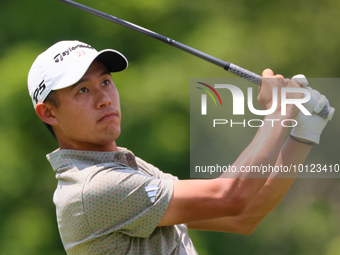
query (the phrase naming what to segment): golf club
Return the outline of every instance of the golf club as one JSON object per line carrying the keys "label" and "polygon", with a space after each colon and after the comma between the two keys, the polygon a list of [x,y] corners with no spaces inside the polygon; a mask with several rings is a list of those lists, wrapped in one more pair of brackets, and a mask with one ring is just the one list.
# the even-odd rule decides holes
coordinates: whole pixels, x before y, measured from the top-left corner
{"label": "golf club", "polygon": [[[241,67],[229,62],[226,62],[205,53],[159,34],[147,29],[105,13],[89,7],[70,0],[57,0],[59,1],[93,14],[138,32],[173,46],[191,54],[223,68],[227,71],[231,73],[247,80],[261,87],[262,81],[262,76],[261,76]],[[328,103],[318,114],[321,116],[326,118],[331,119],[334,113],[334,109]]]}

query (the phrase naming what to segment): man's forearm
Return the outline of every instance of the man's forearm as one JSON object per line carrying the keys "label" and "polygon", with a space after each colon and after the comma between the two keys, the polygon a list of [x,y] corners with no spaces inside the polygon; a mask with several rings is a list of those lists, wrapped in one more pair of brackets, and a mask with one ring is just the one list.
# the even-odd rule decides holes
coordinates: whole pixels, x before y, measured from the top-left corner
{"label": "man's forearm", "polygon": [[[277,173],[272,173],[261,190],[249,205],[244,214],[240,215],[237,220],[241,223],[244,228],[246,226],[253,231],[263,218],[271,212],[280,202],[286,194],[295,180],[297,173],[283,173],[279,172]],[[295,141],[289,137],[282,148],[281,152],[275,165],[278,166],[283,166],[296,165],[304,163],[312,147],[313,146],[300,143]]]}
{"label": "man's forearm", "polygon": [[249,166],[274,165],[278,158],[284,139],[287,128],[284,127],[280,124],[282,116],[279,114],[275,114],[266,117],[267,120],[274,119],[277,121],[266,121],[266,124],[259,129],[254,138],[247,148],[242,153],[233,164],[233,167],[236,167],[237,171],[236,173],[223,173],[220,178],[234,178],[236,187],[238,188],[232,189],[239,194],[245,199],[247,204],[248,204],[261,189],[266,182],[266,178],[268,178],[270,174],[269,172],[264,174],[260,173],[242,172],[242,167]]}
{"label": "man's forearm", "polygon": [[[209,230],[213,231],[234,232],[242,234],[249,234],[253,231],[266,215],[268,215],[280,202],[286,194],[293,183],[297,174],[297,173],[288,176],[289,178],[282,173],[272,173],[259,193],[256,195],[242,215],[234,217],[228,217],[199,222],[193,222],[188,224],[188,227],[195,229]],[[289,137],[283,146],[276,163],[275,166],[283,166],[292,164],[297,165],[303,163],[307,157],[312,146],[299,143],[290,138]]]}

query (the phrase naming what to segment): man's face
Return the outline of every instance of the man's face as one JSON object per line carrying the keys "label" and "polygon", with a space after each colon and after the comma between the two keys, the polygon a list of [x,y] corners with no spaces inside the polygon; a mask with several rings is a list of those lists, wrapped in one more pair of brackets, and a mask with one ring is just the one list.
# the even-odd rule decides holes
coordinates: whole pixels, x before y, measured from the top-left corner
{"label": "man's face", "polygon": [[59,103],[58,107],[53,109],[53,113],[59,124],[53,127],[61,149],[94,150],[107,151],[116,150],[115,140],[120,136],[120,127],[121,115],[119,97],[118,91],[113,82],[110,74],[105,66],[98,61],[94,61],[80,81],[69,87],[57,91],[57,95]]}

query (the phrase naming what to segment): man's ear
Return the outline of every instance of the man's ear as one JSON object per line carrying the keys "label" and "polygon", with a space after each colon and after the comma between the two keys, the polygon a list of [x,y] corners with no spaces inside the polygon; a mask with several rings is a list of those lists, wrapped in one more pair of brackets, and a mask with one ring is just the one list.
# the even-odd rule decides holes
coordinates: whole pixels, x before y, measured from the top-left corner
{"label": "man's ear", "polygon": [[36,113],[41,120],[46,123],[50,125],[57,125],[58,123],[58,121],[54,115],[54,110],[53,112],[54,107],[48,104],[44,103],[38,103],[35,109]]}

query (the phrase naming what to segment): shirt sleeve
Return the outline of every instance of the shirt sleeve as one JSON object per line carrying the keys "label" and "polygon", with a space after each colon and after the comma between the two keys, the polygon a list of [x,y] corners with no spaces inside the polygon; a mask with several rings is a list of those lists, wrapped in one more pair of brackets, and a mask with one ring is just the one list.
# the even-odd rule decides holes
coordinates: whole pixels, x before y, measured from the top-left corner
{"label": "shirt sleeve", "polygon": [[119,231],[130,236],[147,238],[154,231],[164,214],[168,206],[172,196],[173,190],[173,179],[163,179],[143,174],[136,170],[130,168],[123,164],[115,164],[111,167],[106,166],[87,178],[83,191],[83,196],[84,214],[90,227],[95,235],[99,235]]}

